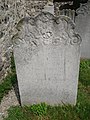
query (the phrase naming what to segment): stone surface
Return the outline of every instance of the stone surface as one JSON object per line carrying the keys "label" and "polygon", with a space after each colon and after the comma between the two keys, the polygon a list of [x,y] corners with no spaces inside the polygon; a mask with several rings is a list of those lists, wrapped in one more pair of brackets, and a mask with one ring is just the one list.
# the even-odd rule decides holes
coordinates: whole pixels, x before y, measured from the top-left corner
{"label": "stone surface", "polygon": [[0,120],[4,120],[4,117],[5,119],[8,115],[8,109],[12,106],[18,106],[19,104],[17,97],[15,93],[14,89],[13,87],[11,91],[8,91],[10,92],[6,95],[5,95],[0,104]]}
{"label": "stone surface", "polygon": [[56,16],[63,15],[67,16],[73,20],[74,22],[75,18],[75,11],[76,10],[72,9],[73,3],[73,1],[65,1],[67,2],[63,1],[65,2],[59,2],[61,1],[55,2],[54,0],[54,12]]}
{"label": "stone surface", "polygon": [[[14,34],[16,33],[16,29],[15,28],[19,21],[26,16],[33,16],[38,14],[41,10],[42,12],[42,10],[47,3],[47,0],[0,0],[0,81],[1,81],[3,77],[4,77],[6,73],[9,69],[8,69],[10,66],[10,59],[13,45],[12,47],[12,44],[11,39]],[[3,69],[2,67],[3,64]]]}
{"label": "stone surface", "polygon": [[80,35],[82,37],[81,52],[81,57],[84,58],[90,58],[90,0],[86,3],[85,4],[81,4],[81,6],[77,11],[78,16],[76,18],[76,22],[75,20],[76,26],[76,30]]}
{"label": "stone surface", "polygon": [[49,12],[53,14],[54,16],[54,6],[53,2],[48,2],[47,5],[45,5],[43,10],[41,11],[45,12]]}
{"label": "stone surface", "polygon": [[14,53],[16,68],[18,81],[21,100],[22,105],[27,104],[31,104],[43,102],[53,105],[55,104],[64,103],[76,104],[77,93],[78,79],[79,68],[80,54],[80,47],[81,39],[79,35],[74,33],[74,25],[72,21],[68,17],[64,16],[60,16],[59,18],[55,17],[51,14],[46,12],[44,12],[33,18],[32,17],[23,19],[19,22],[17,26],[18,32],[12,38],[14,46]]}

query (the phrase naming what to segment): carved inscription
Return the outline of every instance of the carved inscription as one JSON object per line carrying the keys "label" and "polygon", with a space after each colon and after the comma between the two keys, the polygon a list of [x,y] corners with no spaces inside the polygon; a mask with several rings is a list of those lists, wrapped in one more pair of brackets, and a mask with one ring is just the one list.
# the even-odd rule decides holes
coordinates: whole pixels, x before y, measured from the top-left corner
{"label": "carved inscription", "polygon": [[21,101],[22,105],[30,103],[30,104],[42,102],[46,102],[48,104],[52,104],[52,105],[56,104],[65,103],[75,104],[76,100],[77,84],[78,76],[77,71],[79,71],[79,51],[81,39],[79,37],[74,31],[74,23],[69,18],[65,16],[61,16],[57,18],[51,14],[46,12],[47,13],[44,12],[33,18],[26,18],[26,17],[19,22],[17,28],[18,32],[17,33],[12,39],[13,39],[14,47],[14,53],[17,72]]}
{"label": "carved inscription", "polygon": [[[53,46],[58,45],[65,45],[67,44],[76,45],[81,43],[81,39],[79,35],[75,34],[74,31],[73,27],[74,25],[72,21],[68,18],[66,16],[66,19],[64,15],[64,17],[59,16],[61,17],[55,18],[52,14],[48,13],[42,13],[40,14],[34,18],[27,18],[23,19],[22,26],[21,23],[18,24],[17,29],[19,29],[16,39],[13,37],[15,40],[13,41],[17,41],[19,42],[15,42],[17,47],[19,47],[18,44],[20,45],[20,43],[28,46],[29,44],[30,50],[30,51],[34,52],[39,50],[40,47],[45,45],[49,45],[49,44]],[[70,31],[72,32],[69,32]]]}

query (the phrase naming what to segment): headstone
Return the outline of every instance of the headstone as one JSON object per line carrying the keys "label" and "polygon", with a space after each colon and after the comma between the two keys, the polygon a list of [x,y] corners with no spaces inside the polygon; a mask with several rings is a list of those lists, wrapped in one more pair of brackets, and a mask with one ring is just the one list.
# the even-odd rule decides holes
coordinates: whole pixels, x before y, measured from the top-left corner
{"label": "headstone", "polygon": [[88,0],[88,3],[82,4],[81,5],[79,9],[77,11],[78,16],[76,18],[76,22],[75,20],[76,26],[76,30],[80,35],[82,37],[81,52],[81,58],[86,58],[90,59],[90,0]]}
{"label": "headstone", "polygon": [[14,49],[14,53],[18,82],[21,101],[22,105],[32,104],[36,104],[42,102],[44,102],[51,105],[64,104],[62,103],[69,104],[76,104],[77,93],[78,81],[79,66],[80,58],[80,47],[81,39],[79,35],[74,33],[74,23],[69,18],[65,16],[61,16],[57,18],[50,13],[44,12],[40,13],[40,14],[33,18],[25,18],[20,21],[17,26],[18,31],[16,35],[11,39],[13,39]]}

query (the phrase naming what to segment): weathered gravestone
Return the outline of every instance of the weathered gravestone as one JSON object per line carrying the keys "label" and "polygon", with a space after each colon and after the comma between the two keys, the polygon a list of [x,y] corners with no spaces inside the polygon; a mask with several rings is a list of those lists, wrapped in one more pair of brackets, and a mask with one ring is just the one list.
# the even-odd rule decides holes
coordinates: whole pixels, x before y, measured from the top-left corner
{"label": "weathered gravestone", "polygon": [[78,77],[79,70],[80,54],[80,47],[81,39],[78,35],[74,33],[74,26],[73,22],[69,18],[65,16],[61,16],[57,18],[56,18],[51,14],[46,12],[40,14],[34,18],[26,18],[19,22],[17,26],[18,32],[13,38],[14,48],[14,53],[16,68],[19,87],[21,101],[22,105],[29,104],[44,102],[51,105],[58,104],[66,103],[75,104],[76,102],[77,95]]}
{"label": "weathered gravestone", "polygon": [[82,37],[81,52],[81,58],[86,58],[90,59],[90,0],[87,0],[89,1],[85,4],[81,4],[80,8],[77,10],[78,17],[77,15],[76,19],[75,23],[76,21],[76,30],[80,35]]}

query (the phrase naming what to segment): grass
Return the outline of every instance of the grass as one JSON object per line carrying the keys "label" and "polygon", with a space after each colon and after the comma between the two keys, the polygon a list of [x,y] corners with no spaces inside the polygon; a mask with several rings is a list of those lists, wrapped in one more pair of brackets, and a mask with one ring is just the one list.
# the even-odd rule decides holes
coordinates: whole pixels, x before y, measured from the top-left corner
{"label": "grass", "polygon": [[83,83],[79,83],[78,96],[78,98],[76,106],[65,105],[61,106],[60,105],[56,106],[53,106],[45,105],[45,103],[29,106],[20,107],[22,106],[11,107],[8,111],[9,115],[5,120],[90,120],[90,93],[89,89],[85,88],[87,87],[81,84]]}
{"label": "grass", "polygon": [[82,60],[81,61],[80,66],[80,70],[79,79],[82,84],[86,86],[90,86],[90,60],[84,59]]}
{"label": "grass", "polygon": [[1,83],[3,84],[0,84],[0,103],[2,99],[12,88],[12,84],[13,86],[16,82],[17,78],[16,77],[15,66],[13,56],[12,54],[11,61],[11,72],[8,73],[8,74],[3,81],[5,81]]}
{"label": "grass", "polygon": [[[79,84],[78,92],[77,103],[75,106],[66,105],[60,106],[61,105],[55,106],[51,106],[47,105],[44,103],[39,104],[30,106],[26,106],[22,107],[21,106],[11,107],[10,108],[8,111],[8,117],[3,120],[90,120],[90,60],[81,60],[80,67]],[[12,88],[12,83],[13,85],[16,81],[15,66],[14,61],[12,56],[11,61],[11,70],[12,72],[7,76],[5,80],[0,86],[0,101],[4,95]]]}

